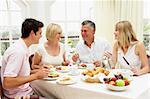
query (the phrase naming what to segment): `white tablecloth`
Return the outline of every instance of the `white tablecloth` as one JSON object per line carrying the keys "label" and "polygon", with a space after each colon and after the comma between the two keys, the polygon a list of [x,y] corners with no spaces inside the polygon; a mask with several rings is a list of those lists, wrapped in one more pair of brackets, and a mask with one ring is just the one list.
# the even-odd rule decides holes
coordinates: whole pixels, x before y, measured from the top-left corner
{"label": "white tablecloth", "polygon": [[80,77],[81,76],[73,76],[79,81],[75,84],[71,85],[60,85],[55,82],[55,81],[37,80],[32,82],[31,85],[32,87],[38,94],[48,98],[49,99],[53,99],[52,97],[54,96],[58,98],[59,99],[150,99],[150,74],[146,74],[138,77],[134,77],[132,82],[131,83],[130,87],[126,91],[118,92],[108,90],[104,84],[92,83],[87,83],[82,81]]}

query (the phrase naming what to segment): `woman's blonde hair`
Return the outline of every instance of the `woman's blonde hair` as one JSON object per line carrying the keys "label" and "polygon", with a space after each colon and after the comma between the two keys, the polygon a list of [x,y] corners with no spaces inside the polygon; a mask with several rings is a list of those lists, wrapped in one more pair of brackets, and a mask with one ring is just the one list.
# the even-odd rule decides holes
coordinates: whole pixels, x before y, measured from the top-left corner
{"label": "woman's blonde hair", "polygon": [[122,46],[122,47],[127,45],[128,46],[132,43],[130,42],[138,41],[136,37],[136,35],[132,28],[132,26],[130,22],[128,21],[121,21],[117,23],[116,26],[116,31],[119,31],[120,35],[120,37],[118,41],[119,45]]}
{"label": "woman's blonde hair", "polygon": [[58,33],[62,33],[62,29],[61,29],[60,25],[53,23],[52,23],[48,25],[46,31],[46,36],[47,40],[53,40],[53,39],[56,35]]}

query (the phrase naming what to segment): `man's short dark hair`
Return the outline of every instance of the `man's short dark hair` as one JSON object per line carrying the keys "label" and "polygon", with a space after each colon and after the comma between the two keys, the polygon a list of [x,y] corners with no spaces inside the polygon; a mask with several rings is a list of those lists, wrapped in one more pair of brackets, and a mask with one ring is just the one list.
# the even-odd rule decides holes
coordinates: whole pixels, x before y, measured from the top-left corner
{"label": "man's short dark hair", "polygon": [[86,20],[82,22],[82,26],[85,25],[90,25],[88,26],[94,29],[96,29],[95,23],[89,20]]}
{"label": "man's short dark hair", "polygon": [[22,34],[21,38],[27,38],[30,34],[31,30],[32,32],[32,29],[35,34],[36,36],[36,31],[37,33],[38,29],[43,27],[45,25],[43,23],[37,20],[30,18],[29,18],[25,19],[25,20],[22,24],[21,32]]}

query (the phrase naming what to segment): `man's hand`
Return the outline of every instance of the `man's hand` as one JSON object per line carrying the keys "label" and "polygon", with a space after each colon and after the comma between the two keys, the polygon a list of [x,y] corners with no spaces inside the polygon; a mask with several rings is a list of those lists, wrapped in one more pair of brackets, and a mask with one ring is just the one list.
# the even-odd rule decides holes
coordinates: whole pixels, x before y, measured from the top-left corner
{"label": "man's hand", "polygon": [[101,66],[101,62],[100,61],[96,61],[92,63],[94,64],[94,65],[98,67]]}
{"label": "man's hand", "polygon": [[75,54],[72,56],[72,60],[75,62],[77,62],[77,61],[79,58],[79,54]]}
{"label": "man's hand", "polygon": [[42,68],[38,70],[35,74],[37,79],[41,79],[48,76],[49,70],[46,68]]}
{"label": "man's hand", "polygon": [[105,51],[103,55],[104,56],[105,56],[112,59],[112,53],[108,51]]}

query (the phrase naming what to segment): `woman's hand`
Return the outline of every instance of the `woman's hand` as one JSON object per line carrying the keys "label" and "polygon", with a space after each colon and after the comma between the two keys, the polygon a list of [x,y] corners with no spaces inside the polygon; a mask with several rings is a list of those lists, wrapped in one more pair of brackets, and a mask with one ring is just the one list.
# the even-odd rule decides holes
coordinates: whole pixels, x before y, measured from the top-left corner
{"label": "woman's hand", "polygon": [[140,70],[135,66],[133,66],[132,65],[131,70],[134,74],[135,75],[140,75]]}
{"label": "woman's hand", "polygon": [[65,61],[61,64],[64,66],[68,66],[70,63],[70,61],[68,60]]}
{"label": "woman's hand", "polygon": [[50,65],[52,64],[48,65],[42,65],[41,67],[49,69],[52,68],[54,68],[54,65]]}
{"label": "woman's hand", "polygon": [[32,69],[34,70],[35,69],[39,69],[43,66],[39,65],[32,65]]}

